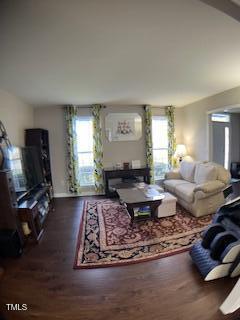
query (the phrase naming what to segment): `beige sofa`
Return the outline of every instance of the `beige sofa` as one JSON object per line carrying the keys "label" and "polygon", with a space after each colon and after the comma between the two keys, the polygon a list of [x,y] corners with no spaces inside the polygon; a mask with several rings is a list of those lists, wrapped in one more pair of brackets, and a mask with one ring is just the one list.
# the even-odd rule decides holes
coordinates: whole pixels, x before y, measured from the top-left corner
{"label": "beige sofa", "polygon": [[182,161],[179,170],[177,171],[168,172],[163,183],[166,190],[177,197],[179,203],[186,209],[191,212],[194,216],[198,217],[213,213],[224,203],[223,189],[229,184],[230,178],[230,173],[222,166],[212,162],[196,162]]}

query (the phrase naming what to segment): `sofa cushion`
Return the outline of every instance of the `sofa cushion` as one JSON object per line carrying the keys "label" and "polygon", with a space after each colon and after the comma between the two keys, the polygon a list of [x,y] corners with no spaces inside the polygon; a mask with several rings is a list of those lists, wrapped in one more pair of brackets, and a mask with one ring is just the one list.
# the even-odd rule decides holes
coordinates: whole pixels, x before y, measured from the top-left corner
{"label": "sofa cushion", "polygon": [[181,179],[171,179],[169,180],[165,180],[164,183],[164,187],[169,191],[173,193],[175,192],[176,185],[177,186],[181,184],[186,184],[190,183],[186,181]]}
{"label": "sofa cushion", "polygon": [[194,200],[194,190],[196,186],[196,184],[192,183],[187,183],[185,184],[177,185],[176,189],[175,187],[175,192],[178,197],[182,199],[188,203],[192,203]]}
{"label": "sofa cushion", "polygon": [[196,168],[194,178],[194,182],[197,184],[201,184],[211,181],[217,180],[217,171],[216,167],[211,164],[207,163],[200,163],[196,165]]}
{"label": "sofa cushion", "polygon": [[188,181],[190,182],[194,182],[194,176],[195,172],[196,162],[184,161],[182,161],[180,166],[180,170],[179,171],[183,179]]}
{"label": "sofa cushion", "polygon": [[213,162],[210,162],[208,163],[216,167],[217,173],[217,179],[224,183],[225,185],[229,184],[230,178],[231,180],[231,175],[229,171],[225,169],[222,165],[217,164]]}

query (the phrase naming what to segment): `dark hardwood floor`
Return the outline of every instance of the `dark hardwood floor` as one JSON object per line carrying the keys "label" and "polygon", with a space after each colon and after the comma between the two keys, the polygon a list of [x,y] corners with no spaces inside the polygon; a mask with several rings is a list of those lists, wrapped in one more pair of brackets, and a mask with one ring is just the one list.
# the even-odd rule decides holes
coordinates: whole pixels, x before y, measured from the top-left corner
{"label": "dark hardwood floor", "polygon": [[[82,205],[80,198],[55,199],[55,206],[56,210],[49,215],[45,233],[39,245],[29,247],[20,259],[2,261],[5,271],[0,283],[1,308],[4,319],[10,320],[35,319],[103,320],[107,319],[122,320],[130,319],[146,320],[207,320],[236,319],[240,317],[240,312],[225,317],[217,310],[234,285],[237,279],[222,279],[211,282],[204,282],[193,265],[187,253],[177,255],[149,262],[126,266],[86,270],[73,270],[73,264]],[[25,303],[29,306],[27,311],[7,311],[5,303]]]}

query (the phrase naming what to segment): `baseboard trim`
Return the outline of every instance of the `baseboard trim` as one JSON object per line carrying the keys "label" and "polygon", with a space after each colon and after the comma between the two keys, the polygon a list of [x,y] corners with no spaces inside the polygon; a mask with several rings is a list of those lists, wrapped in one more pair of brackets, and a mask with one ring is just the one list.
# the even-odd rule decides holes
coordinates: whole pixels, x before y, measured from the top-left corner
{"label": "baseboard trim", "polygon": [[54,193],[54,198],[59,198],[74,197],[79,197],[80,195],[73,194],[69,193]]}
{"label": "baseboard trim", "polygon": [[104,192],[103,194],[99,194],[93,191],[85,191],[81,192],[81,194],[67,193],[54,193],[54,198],[63,198],[74,197],[91,196],[104,195]]}

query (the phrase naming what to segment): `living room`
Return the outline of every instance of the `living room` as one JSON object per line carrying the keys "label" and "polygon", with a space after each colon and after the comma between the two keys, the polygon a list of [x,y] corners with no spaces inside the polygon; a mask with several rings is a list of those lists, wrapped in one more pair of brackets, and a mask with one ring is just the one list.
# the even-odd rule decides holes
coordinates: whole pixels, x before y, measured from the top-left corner
{"label": "living room", "polygon": [[[0,273],[1,303],[0,316],[4,319],[152,319],[239,319],[240,302],[236,293],[239,289],[239,233],[231,229],[227,231],[221,216],[226,207],[236,205],[239,194],[240,138],[240,72],[239,55],[240,9],[238,1],[223,0],[215,1],[179,0],[163,1],[80,1],[50,0],[37,2],[32,0],[4,1],[0,5],[0,24],[2,32],[0,87]],[[230,232],[232,236],[227,254],[217,260],[210,245],[205,251],[206,230],[216,228],[216,223],[222,233]],[[209,254],[208,264],[205,269],[204,254]],[[222,254],[227,245],[223,239]]]}

